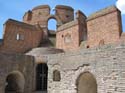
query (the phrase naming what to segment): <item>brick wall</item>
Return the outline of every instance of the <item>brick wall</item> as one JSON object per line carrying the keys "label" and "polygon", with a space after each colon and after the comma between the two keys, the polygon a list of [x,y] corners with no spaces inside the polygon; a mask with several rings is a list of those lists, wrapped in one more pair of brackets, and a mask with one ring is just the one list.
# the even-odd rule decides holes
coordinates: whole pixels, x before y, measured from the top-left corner
{"label": "brick wall", "polygon": [[87,24],[88,32],[88,45],[89,47],[93,47],[102,45],[111,43],[115,43],[118,42],[119,39],[122,32],[121,19],[120,11],[115,7],[113,6],[111,7],[109,7],[98,12],[97,12],[89,17],[88,18]]}
{"label": "brick wall", "polygon": [[85,14],[83,14],[79,9],[76,13],[76,19],[78,20],[79,24],[79,40],[80,42],[88,40],[87,39],[87,29],[86,18]]}
{"label": "brick wall", "polygon": [[[23,16],[23,21],[29,24],[30,24],[34,25],[39,23],[41,26],[42,27],[46,27],[47,25],[48,16],[50,16],[50,7],[47,5],[40,5],[42,6],[38,6],[32,9],[33,10],[29,12],[29,11],[25,13],[24,18]],[[29,21],[28,18],[28,17],[31,17]]]}
{"label": "brick wall", "polygon": [[80,44],[82,41],[86,41],[87,39],[87,32],[86,21],[86,17],[81,11],[77,11],[76,14],[76,20],[74,21],[69,22],[59,27],[57,31],[56,38],[56,47],[62,49],[66,51],[67,50],[75,50],[79,49],[80,45]]}
{"label": "brick wall", "polygon": [[125,41],[125,33],[122,33],[121,37],[120,38],[120,43],[124,43]]}
{"label": "brick wall", "polygon": [[77,21],[72,21],[72,22],[65,24],[58,29],[56,35],[56,48],[63,49],[66,51],[67,50],[75,50],[79,48],[79,30],[78,32],[79,28],[78,23]]}
{"label": "brick wall", "polygon": [[42,31],[39,30],[34,26],[26,24],[12,20],[8,20],[5,24],[4,35],[3,45],[0,48],[0,52],[11,53],[22,53],[28,51],[28,50],[38,46],[40,43],[42,39]]}
{"label": "brick wall", "polygon": [[63,24],[74,20],[74,9],[68,6],[61,5],[57,5],[55,9],[56,10],[55,15],[58,16],[61,21],[62,25]]}

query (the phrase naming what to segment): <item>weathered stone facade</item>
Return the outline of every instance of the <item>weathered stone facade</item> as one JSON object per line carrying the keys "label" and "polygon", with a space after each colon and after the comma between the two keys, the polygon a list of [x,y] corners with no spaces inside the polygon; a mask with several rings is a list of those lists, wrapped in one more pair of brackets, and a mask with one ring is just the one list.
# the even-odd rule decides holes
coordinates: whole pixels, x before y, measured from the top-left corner
{"label": "weathered stone facade", "polygon": [[[18,21],[10,19],[5,22],[4,27],[4,31],[3,42],[0,42],[0,93],[125,93],[125,33],[122,32],[121,15],[119,10],[114,6],[109,7],[95,13],[87,17],[79,9],[76,13],[76,17],[74,19],[74,9],[68,6],[60,5],[55,6],[55,14],[50,14],[50,7],[47,5],[42,5],[34,8],[25,13],[23,17],[23,22]],[[52,18],[57,20],[57,29],[55,32],[48,28],[48,20]]]}

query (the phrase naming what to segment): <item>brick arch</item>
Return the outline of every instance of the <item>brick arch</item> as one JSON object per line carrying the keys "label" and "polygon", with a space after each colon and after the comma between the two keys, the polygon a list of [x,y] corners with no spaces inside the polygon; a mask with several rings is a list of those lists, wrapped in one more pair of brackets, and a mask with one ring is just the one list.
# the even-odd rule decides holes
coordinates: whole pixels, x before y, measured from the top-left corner
{"label": "brick arch", "polygon": [[55,19],[57,22],[57,28],[62,25],[62,23],[59,17],[55,15],[49,15],[47,19],[47,24],[50,19]]}
{"label": "brick arch", "polygon": [[97,83],[95,78],[93,74],[89,72],[85,72],[81,73],[78,77],[76,81],[77,93],[97,93]]}
{"label": "brick arch", "polygon": [[14,71],[10,73],[9,73],[6,78],[6,84],[5,89],[5,93],[11,93],[9,92],[18,93],[23,93],[24,92],[25,80],[24,75],[19,71]]}

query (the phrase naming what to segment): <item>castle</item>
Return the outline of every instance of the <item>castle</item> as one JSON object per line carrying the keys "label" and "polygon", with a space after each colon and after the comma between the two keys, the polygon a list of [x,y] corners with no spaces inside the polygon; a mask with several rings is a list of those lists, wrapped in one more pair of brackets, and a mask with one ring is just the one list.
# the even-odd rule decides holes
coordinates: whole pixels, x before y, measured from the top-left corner
{"label": "castle", "polygon": [[[74,17],[74,10],[72,7],[61,5],[57,5],[55,8],[55,14],[50,14],[50,7],[47,5],[41,5],[36,7],[31,10],[27,11],[23,17],[23,23],[12,19],[7,20],[4,25],[4,31],[3,38],[0,43],[0,93],[125,93],[125,35],[122,31],[121,13],[115,6],[111,6],[96,12],[91,15],[88,18],[82,11],[78,10]],[[58,30],[54,31],[48,28],[48,21],[51,19],[55,19],[57,22],[56,26]]]}

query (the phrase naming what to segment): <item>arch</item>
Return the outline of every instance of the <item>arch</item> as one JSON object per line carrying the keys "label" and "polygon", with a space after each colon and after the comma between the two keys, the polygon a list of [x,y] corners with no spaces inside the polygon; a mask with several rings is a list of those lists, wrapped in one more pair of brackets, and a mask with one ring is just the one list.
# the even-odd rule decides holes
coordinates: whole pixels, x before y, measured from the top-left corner
{"label": "arch", "polygon": [[57,20],[56,21],[56,26],[57,28],[62,25],[62,22],[58,16],[54,15],[49,15],[47,19],[48,19],[47,22],[51,19]]}
{"label": "arch", "polygon": [[57,22],[55,18],[50,18],[48,21],[48,30],[56,31],[57,27]]}
{"label": "arch", "polygon": [[53,81],[60,81],[61,79],[60,71],[56,70],[54,70],[53,73]]}
{"label": "arch", "polygon": [[95,77],[90,73],[88,72],[83,72],[85,73],[81,73],[78,78],[76,82],[77,89],[77,93],[97,93],[97,85]]}
{"label": "arch", "polygon": [[9,92],[18,93],[23,93],[24,91],[25,79],[22,73],[18,71],[13,71],[15,72],[11,72],[7,77],[6,80],[5,93],[11,93]]}
{"label": "arch", "polygon": [[47,91],[47,87],[48,73],[48,68],[47,64],[43,63],[39,64],[36,66],[36,90],[39,91]]}
{"label": "arch", "polygon": [[[48,21],[48,30],[52,30],[56,31],[57,27],[58,20],[57,19],[54,15],[50,15],[48,18],[47,23]],[[53,28],[53,26],[54,26],[54,27]]]}

